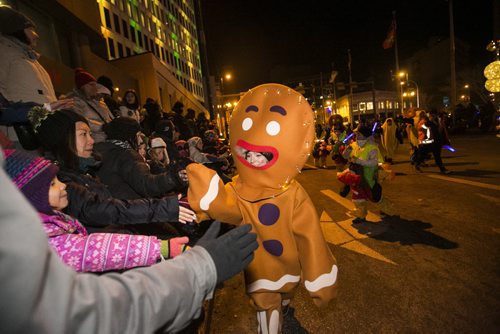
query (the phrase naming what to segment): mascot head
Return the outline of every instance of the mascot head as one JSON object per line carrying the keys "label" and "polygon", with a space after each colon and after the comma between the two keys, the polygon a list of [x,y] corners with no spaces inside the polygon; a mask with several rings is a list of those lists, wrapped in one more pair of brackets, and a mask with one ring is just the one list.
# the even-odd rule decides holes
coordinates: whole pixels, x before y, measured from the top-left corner
{"label": "mascot head", "polygon": [[238,103],[233,112],[230,124],[231,149],[239,175],[240,182],[252,187],[280,189],[286,188],[290,181],[299,173],[311,152],[314,141],[314,117],[313,112],[309,104],[301,94],[291,88],[278,84],[263,84],[248,91]]}

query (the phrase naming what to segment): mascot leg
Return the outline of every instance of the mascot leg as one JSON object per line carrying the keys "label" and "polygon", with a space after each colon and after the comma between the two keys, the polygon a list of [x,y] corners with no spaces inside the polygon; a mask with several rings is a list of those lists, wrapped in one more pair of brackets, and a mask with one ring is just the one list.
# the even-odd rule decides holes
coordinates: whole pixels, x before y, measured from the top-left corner
{"label": "mascot leg", "polygon": [[382,198],[377,204],[382,214],[390,216],[394,216],[398,214],[395,208],[394,207],[393,203],[386,198],[384,197],[382,197]]}
{"label": "mascot leg", "polygon": [[351,211],[351,214],[357,218],[361,220],[363,220],[366,218],[367,214],[367,210],[368,202],[365,200],[353,200],[354,206],[355,204],[355,209]]}
{"label": "mascot leg", "polygon": [[276,334],[281,333],[283,319],[282,310],[282,299],[280,293],[272,292],[266,292],[262,293],[255,293],[251,295],[251,303],[257,311],[258,329],[258,334]]}

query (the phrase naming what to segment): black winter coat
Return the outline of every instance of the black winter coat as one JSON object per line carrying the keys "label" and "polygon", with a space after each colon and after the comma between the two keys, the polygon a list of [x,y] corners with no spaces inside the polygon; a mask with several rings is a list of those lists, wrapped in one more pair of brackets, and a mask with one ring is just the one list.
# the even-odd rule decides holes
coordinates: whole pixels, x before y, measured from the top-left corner
{"label": "black winter coat", "polygon": [[124,148],[109,142],[102,142],[95,145],[95,149],[99,152],[102,158],[102,165],[96,174],[104,184],[106,184],[113,197],[123,199],[133,199],[155,197],[163,196],[169,193],[177,191],[185,187],[186,183],[181,180],[177,174],[168,172],[156,175],[151,174],[148,166],[141,156],[134,150],[130,148]]}
{"label": "black winter coat", "polygon": [[58,174],[58,178],[67,185],[68,201],[68,205],[64,212],[78,219],[81,223],[85,225],[90,232],[97,232],[111,225],[130,225],[171,222],[178,222],[179,210],[179,204],[176,196],[165,197],[160,199],[148,199],[120,200],[112,197],[106,186],[90,175],[84,174],[69,170],[61,169]]}

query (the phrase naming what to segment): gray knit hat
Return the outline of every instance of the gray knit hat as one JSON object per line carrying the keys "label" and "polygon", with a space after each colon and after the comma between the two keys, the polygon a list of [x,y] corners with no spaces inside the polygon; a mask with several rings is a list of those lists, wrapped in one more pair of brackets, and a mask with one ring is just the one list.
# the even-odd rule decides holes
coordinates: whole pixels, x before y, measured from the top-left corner
{"label": "gray knit hat", "polygon": [[0,6],[0,33],[7,35],[11,35],[17,32],[22,31],[26,28],[31,27],[36,27],[33,21],[25,15],[20,12],[15,10],[8,6]]}

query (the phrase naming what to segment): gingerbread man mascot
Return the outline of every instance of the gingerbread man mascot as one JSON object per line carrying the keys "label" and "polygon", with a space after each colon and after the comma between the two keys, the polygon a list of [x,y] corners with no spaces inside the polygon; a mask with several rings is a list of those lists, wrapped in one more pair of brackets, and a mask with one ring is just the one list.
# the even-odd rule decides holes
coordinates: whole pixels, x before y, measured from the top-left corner
{"label": "gingerbread man mascot", "polygon": [[201,217],[206,216],[233,224],[251,224],[258,237],[259,246],[254,259],[245,272],[246,289],[256,310],[260,333],[281,333],[282,316],[281,308],[289,302],[295,288],[301,281],[317,306],[326,306],[336,293],[337,267],[335,259],[324,239],[315,207],[305,190],[294,178],[300,172],[310,153],[314,142],[314,130],[313,111],[303,96],[289,87],[277,84],[264,84],[249,90],[234,109],[230,123],[230,145],[238,173],[230,182],[224,185],[215,171],[198,164],[192,164],[187,167],[189,182],[188,198],[191,206]]}

